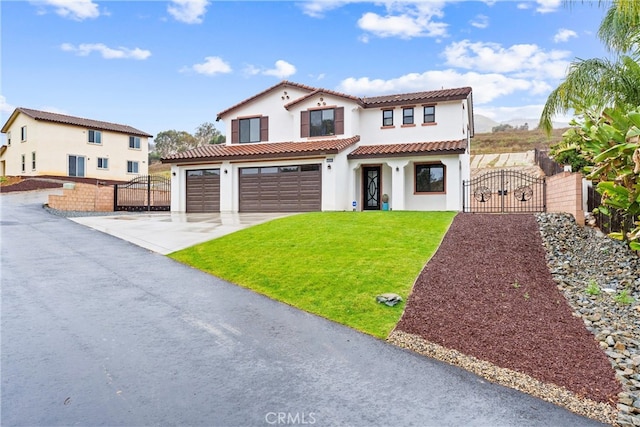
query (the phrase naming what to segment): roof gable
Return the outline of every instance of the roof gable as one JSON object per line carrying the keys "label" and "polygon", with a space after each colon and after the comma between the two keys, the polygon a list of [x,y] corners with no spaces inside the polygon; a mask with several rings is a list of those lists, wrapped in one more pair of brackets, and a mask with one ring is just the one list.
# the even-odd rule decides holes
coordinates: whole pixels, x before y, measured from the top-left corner
{"label": "roof gable", "polygon": [[317,95],[330,95],[349,100],[355,102],[359,105],[363,105],[362,100],[357,97],[326,89],[317,89],[312,92],[289,103],[283,107],[288,110],[292,107],[300,103]]}
{"label": "roof gable", "polygon": [[17,117],[21,113],[35,120],[77,126],[85,128],[115,132],[144,137],[152,137],[154,136],[130,126],[107,122],[71,116],[26,108],[18,107],[14,111],[5,124],[2,129],[2,133],[6,133],[11,124]]}

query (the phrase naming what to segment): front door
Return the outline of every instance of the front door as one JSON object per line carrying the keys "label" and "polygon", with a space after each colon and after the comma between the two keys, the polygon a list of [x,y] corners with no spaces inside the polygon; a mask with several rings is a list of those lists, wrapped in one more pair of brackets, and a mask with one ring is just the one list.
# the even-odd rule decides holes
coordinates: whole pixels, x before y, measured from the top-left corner
{"label": "front door", "polygon": [[380,174],[381,170],[380,166],[368,166],[363,168],[363,175],[362,179],[363,183],[363,206],[364,210],[380,210]]}

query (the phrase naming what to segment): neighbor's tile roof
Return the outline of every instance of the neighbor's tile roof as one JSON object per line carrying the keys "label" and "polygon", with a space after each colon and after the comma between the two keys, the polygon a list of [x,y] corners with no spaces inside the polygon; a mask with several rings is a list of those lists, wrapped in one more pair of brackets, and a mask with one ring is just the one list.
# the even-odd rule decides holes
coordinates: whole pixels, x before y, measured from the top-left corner
{"label": "neighbor's tile roof", "polygon": [[401,105],[413,102],[434,102],[466,99],[472,91],[472,87],[464,87],[460,88],[448,89],[410,93],[372,97],[361,98],[366,108]]}
{"label": "neighbor's tile roof", "polygon": [[388,144],[378,145],[369,145],[361,146],[348,155],[349,159],[380,157],[392,157],[423,154],[427,155],[436,154],[461,154],[465,152],[467,145],[467,141],[463,139],[464,140],[414,143]]}
{"label": "neighbor's tile roof", "polygon": [[183,152],[174,154],[162,159],[162,163],[181,163],[192,160],[203,161],[209,161],[261,159],[306,156],[335,154],[360,141],[360,136],[355,136],[350,138],[318,140],[298,142],[259,143],[224,145],[205,145]]}
{"label": "neighbor's tile roof", "polygon": [[2,129],[2,132],[6,132],[10,124],[20,112],[36,120],[84,127],[90,129],[109,131],[144,137],[154,137],[152,135],[127,125],[124,125],[101,121],[77,117],[37,110],[19,107],[14,111],[9,119]]}

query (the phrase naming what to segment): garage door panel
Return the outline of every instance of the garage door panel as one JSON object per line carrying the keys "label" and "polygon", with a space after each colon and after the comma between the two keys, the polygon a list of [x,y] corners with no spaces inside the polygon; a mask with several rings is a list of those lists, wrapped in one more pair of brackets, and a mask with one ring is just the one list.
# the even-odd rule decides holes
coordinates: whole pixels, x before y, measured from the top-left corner
{"label": "garage door panel", "polygon": [[186,184],[186,211],[189,213],[195,213],[220,212],[220,170],[217,168],[208,169],[194,170],[187,171]]}
{"label": "garage door panel", "polygon": [[246,212],[293,212],[316,211],[321,210],[321,178],[320,165],[288,166],[261,168],[251,168],[245,173],[240,169],[240,210]]}

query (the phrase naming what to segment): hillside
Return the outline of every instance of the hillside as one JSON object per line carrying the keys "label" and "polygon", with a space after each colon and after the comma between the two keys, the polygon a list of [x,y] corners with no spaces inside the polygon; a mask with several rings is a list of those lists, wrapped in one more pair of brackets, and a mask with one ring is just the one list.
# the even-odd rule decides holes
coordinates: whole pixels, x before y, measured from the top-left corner
{"label": "hillside", "polygon": [[568,129],[565,128],[561,129],[554,129],[552,134],[549,138],[542,130],[518,131],[511,131],[490,133],[476,133],[471,142],[471,154],[509,153],[512,152],[523,152],[537,148],[540,149],[546,149],[562,140],[562,134]]}

